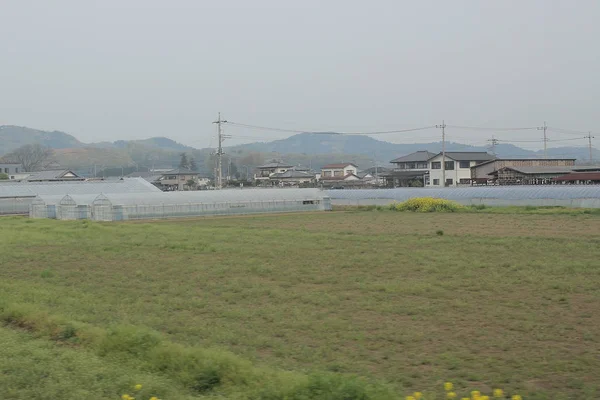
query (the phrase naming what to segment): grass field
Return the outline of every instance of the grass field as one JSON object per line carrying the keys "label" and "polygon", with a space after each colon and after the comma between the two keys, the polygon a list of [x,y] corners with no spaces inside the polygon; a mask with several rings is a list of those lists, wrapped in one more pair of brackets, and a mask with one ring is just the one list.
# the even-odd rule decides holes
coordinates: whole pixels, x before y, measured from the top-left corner
{"label": "grass field", "polygon": [[[117,399],[137,382],[145,386],[135,399],[183,399],[218,395],[229,398],[317,398],[338,399],[401,398],[415,391],[438,395],[444,381],[452,381],[460,397],[474,388],[489,393],[495,386],[530,399],[600,399],[600,216],[580,213],[479,213],[419,214],[382,211],[362,211],[129,223],[96,223],[3,218],[0,222],[0,378],[0,399],[41,399],[74,398]],[[329,385],[337,388],[334,394],[322,392]],[[363,380],[346,377],[346,373],[361,376]]]}

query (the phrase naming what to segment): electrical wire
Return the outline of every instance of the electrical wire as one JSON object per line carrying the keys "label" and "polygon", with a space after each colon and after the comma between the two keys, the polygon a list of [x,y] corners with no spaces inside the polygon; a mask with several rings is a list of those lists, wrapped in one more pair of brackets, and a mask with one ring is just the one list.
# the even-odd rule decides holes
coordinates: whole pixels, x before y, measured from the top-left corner
{"label": "electrical wire", "polygon": [[414,128],[399,130],[381,131],[365,132],[333,132],[317,131],[295,130],[278,128],[259,126],[239,123],[228,121],[227,124],[228,125],[247,128],[274,131],[292,133],[306,133],[313,134],[336,135],[370,135],[383,134],[400,133],[417,131],[431,129],[436,128],[436,126],[428,126],[424,127]]}
{"label": "electrical wire", "polygon": [[539,128],[537,127],[523,127],[505,128],[507,127],[502,128],[482,127],[465,126],[453,125],[446,125],[446,127],[458,129],[484,130],[503,131],[509,131],[530,130],[535,130]]}

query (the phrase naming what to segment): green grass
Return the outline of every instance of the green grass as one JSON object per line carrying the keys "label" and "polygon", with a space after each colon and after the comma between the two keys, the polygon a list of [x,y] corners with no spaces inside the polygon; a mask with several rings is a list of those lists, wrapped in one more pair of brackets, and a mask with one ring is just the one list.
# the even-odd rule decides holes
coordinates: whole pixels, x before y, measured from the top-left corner
{"label": "green grass", "polygon": [[[429,214],[363,211],[130,223],[102,223],[32,220],[5,217],[0,225],[0,317],[5,324],[0,330],[0,340],[7,343],[0,352],[0,392],[14,387],[10,399],[65,398],[57,393],[98,393],[94,398],[115,398],[137,380],[160,382],[155,389],[164,400],[219,395],[230,398],[391,398],[390,390],[397,399],[415,391],[438,392],[444,381],[453,381],[460,395],[473,388],[489,393],[494,386],[530,399],[596,398],[600,379],[600,363],[597,352],[600,337],[599,290],[600,217],[584,213],[549,214],[498,214],[485,209],[467,213]],[[56,387],[45,398],[43,382],[35,378],[45,366],[65,379],[50,378]],[[65,377],[73,369],[63,357],[77,361],[76,375]],[[18,382],[32,381],[29,391],[21,391]],[[348,377],[347,373],[363,376],[364,380]]]}

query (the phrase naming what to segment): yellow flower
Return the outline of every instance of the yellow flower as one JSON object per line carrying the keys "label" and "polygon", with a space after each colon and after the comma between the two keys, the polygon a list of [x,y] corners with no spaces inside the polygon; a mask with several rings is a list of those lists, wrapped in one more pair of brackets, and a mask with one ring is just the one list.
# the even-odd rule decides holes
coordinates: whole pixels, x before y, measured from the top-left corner
{"label": "yellow flower", "polygon": [[149,399],[151,400],[161,400],[157,397],[154,396]]}
{"label": "yellow flower", "polygon": [[138,391],[142,389],[142,385],[140,384],[136,384],[134,387],[135,390]]}
{"label": "yellow flower", "polygon": [[420,400],[423,396],[424,395],[420,392],[415,392],[413,395],[416,400]]}
{"label": "yellow flower", "polygon": [[407,400],[415,400],[415,397],[411,396],[407,396],[406,399]]}
{"label": "yellow flower", "polygon": [[122,400],[130,400],[130,396],[128,394],[124,394],[121,396]]}
{"label": "yellow flower", "polygon": [[452,391],[453,387],[453,384],[451,382],[448,382],[444,383],[444,388],[447,392]]}
{"label": "yellow flower", "polygon": [[460,400],[471,400],[471,399],[467,397],[464,397]]}
{"label": "yellow flower", "polygon": [[502,389],[494,389],[493,394],[494,397],[499,398],[503,397],[504,394]]}
{"label": "yellow flower", "polygon": [[457,397],[456,393],[454,392],[448,392],[447,395],[447,399],[453,399]]}
{"label": "yellow flower", "polygon": [[482,396],[481,395],[480,400],[489,400],[489,396]]}
{"label": "yellow flower", "polygon": [[522,400],[522,397],[519,395],[513,395],[512,398],[512,400]]}
{"label": "yellow flower", "polygon": [[473,400],[478,400],[476,399],[480,398],[480,392],[478,391],[472,391],[471,394],[471,396]]}

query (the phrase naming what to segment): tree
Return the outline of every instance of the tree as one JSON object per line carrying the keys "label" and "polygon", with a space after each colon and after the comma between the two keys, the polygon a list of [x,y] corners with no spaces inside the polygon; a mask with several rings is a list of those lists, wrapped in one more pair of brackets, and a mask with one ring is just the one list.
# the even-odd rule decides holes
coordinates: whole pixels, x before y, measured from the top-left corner
{"label": "tree", "polygon": [[24,171],[29,172],[39,170],[43,167],[44,163],[49,160],[53,153],[52,149],[43,146],[39,144],[29,144],[20,147],[4,157],[5,160],[21,164]]}
{"label": "tree", "polygon": [[184,168],[188,169],[190,166],[190,161],[189,161],[186,153],[181,153],[180,156],[180,161],[179,168]]}
{"label": "tree", "polygon": [[189,169],[192,171],[196,171],[198,170],[196,162],[194,158],[192,156],[189,161]]}
{"label": "tree", "polygon": [[9,176],[8,175],[4,173],[0,173],[0,180],[8,180],[9,178]]}

